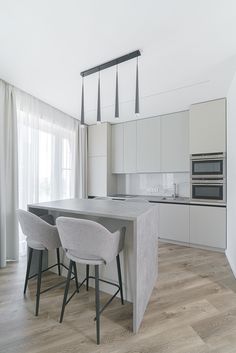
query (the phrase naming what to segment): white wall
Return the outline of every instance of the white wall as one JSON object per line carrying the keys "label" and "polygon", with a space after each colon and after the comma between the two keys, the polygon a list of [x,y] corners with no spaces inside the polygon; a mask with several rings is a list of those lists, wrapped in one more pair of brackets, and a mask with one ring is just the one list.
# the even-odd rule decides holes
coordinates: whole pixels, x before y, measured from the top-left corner
{"label": "white wall", "polygon": [[235,74],[228,93],[227,100],[227,246],[226,255],[236,278],[236,74]]}

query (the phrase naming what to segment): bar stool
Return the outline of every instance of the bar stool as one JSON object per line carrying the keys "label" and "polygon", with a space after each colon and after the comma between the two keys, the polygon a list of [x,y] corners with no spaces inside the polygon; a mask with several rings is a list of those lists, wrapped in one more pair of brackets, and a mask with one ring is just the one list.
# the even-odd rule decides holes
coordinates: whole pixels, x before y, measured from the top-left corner
{"label": "bar stool", "polygon": [[[65,289],[60,319],[60,323],[62,322],[66,305],[78,290],[77,288],[72,294],[69,299],[67,299],[70,282],[72,267],[76,267],[76,262],[78,263],[95,266],[95,276],[89,276],[89,278],[95,279],[96,325],[97,344],[100,344],[100,315],[116,296],[120,291],[121,303],[124,304],[123,297],[122,280],[119,254],[122,250],[124,245],[124,241],[125,227],[113,233],[109,232],[105,227],[98,223],[90,220],[70,218],[68,217],[58,217],[56,222],[63,249],[65,250],[66,255],[70,261],[69,269],[67,279],[67,283]],[[116,257],[119,285],[105,280],[99,279],[99,266],[103,264],[107,264],[111,262]],[[115,293],[102,308],[100,308],[99,289],[99,281],[101,281],[116,286],[117,290]],[[79,287],[87,280],[87,275],[85,279]]]}
{"label": "bar stool", "polygon": [[[39,309],[40,295],[41,294],[49,290],[59,286],[65,283],[65,281],[61,282],[46,289],[41,292],[41,283],[42,273],[56,266],[58,267],[58,275],[61,276],[61,265],[68,270],[68,269],[64,264],[60,262],[60,255],[59,248],[61,247],[61,243],[56,226],[52,224],[54,221],[53,217],[49,215],[42,216],[42,218],[24,210],[19,209],[15,212],[17,212],[18,219],[22,229],[22,232],[26,235],[27,239],[26,239],[29,250],[28,260],[25,280],[24,289],[24,295],[26,291],[28,283],[28,280],[37,276],[37,284],[36,303],[35,316],[38,316]],[[43,250],[56,250],[57,258],[57,263],[43,270],[42,271]],[[30,276],[30,269],[33,255],[35,251],[39,251],[38,273]],[[76,274],[76,269],[74,266],[74,270],[73,274]],[[76,275],[75,277],[76,281],[77,279]]]}

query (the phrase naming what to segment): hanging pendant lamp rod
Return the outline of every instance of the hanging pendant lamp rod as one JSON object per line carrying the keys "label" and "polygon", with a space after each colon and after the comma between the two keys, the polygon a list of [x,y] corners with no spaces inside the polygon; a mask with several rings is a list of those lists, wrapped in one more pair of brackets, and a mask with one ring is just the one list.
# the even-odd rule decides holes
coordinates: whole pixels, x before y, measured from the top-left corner
{"label": "hanging pendant lamp rod", "polygon": [[102,64],[97,66],[81,72],[80,75],[83,77],[90,75],[108,68],[119,64],[137,57],[140,56],[141,56],[141,54],[140,50],[137,50],[130,53],[117,58]]}

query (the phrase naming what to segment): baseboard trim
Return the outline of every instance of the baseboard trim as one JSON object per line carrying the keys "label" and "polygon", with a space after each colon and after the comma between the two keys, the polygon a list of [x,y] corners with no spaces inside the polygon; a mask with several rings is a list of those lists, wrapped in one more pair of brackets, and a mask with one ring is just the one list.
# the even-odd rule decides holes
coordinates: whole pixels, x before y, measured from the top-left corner
{"label": "baseboard trim", "polygon": [[234,271],[234,267],[233,269],[231,258],[228,253],[226,249],[225,253],[227,260],[230,266],[232,272],[235,278],[236,278],[236,268]]}
{"label": "baseboard trim", "polygon": [[168,243],[182,246],[194,248],[205,250],[213,251],[223,253],[225,253],[225,249],[213,247],[202,245],[195,244],[191,243],[189,243],[178,241],[171,240],[167,239],[159,238],[159,242]]}

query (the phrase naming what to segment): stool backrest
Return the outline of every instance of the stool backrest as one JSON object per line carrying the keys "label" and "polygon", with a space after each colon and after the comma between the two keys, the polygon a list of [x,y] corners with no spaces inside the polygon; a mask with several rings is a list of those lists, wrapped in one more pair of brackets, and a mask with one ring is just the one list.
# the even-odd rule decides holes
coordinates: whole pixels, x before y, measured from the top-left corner
{"label": "stool backrest", "polygon": [[23,210],[19,209],[16,211],[21,227],[22,231],[27,237],[28,241],[32,240],[39,243],[47,249],[53,249],[60,248],[61,244],[58,232],[57,227],[48,223],[39,217],[35,215],[30,212]]}
{"label": "stool backrest", "polygon": [[113,233],[109,232],[105,227],[98,223],[90,220],[81,219],[66,217],[58,217],[56,221],[62,245],[63,248],[72,255],[82,259],[102,259],[106,263],[111,262],[114,258],[123,248],[124,234],[124,230],[119,230]]}

